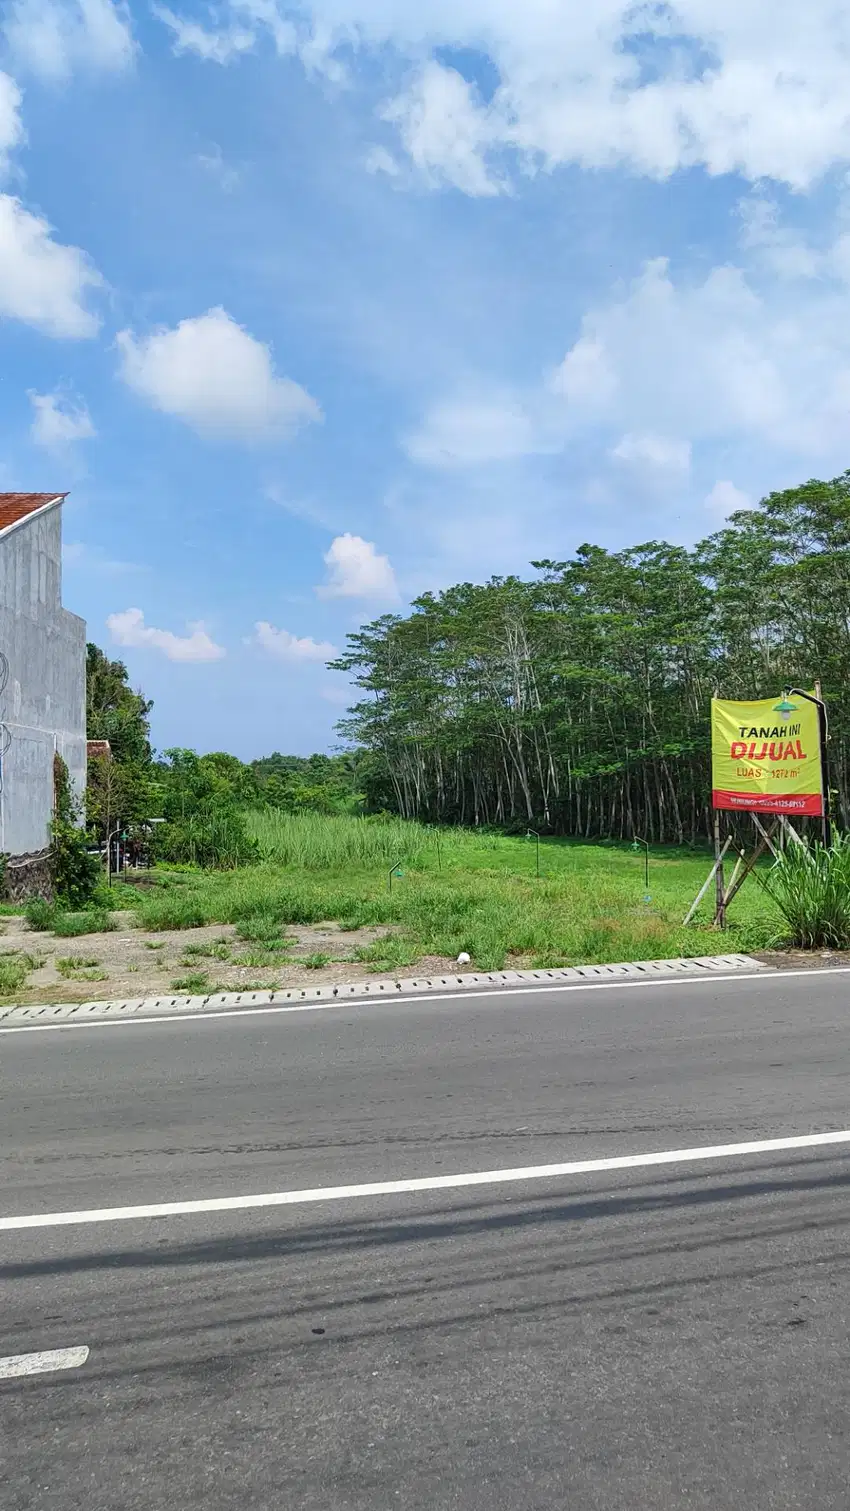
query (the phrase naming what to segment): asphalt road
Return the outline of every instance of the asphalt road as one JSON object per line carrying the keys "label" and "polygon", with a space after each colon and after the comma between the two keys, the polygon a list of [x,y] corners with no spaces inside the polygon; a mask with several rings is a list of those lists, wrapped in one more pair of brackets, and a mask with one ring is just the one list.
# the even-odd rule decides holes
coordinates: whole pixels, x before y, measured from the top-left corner
{"label": "asphalt road", "polygon": [[[375,1196],[346,1193],[305,1204],[0,1231],[0,1360],[47,1350],[88,1347],[87,1360],[68,1369],[0,1381],[0,1503],[12,1511],[223,1511],[239,1507],[326,1511],[545,1508],[844,1510],[848,1502],[850,1133],[844,1144]],[[849,1128],[850,973],[779,974],[744,980],[521,992],[336,1007],[310,1012],[0,1034],[0,1218],[342,1187],[805,1136]]]}

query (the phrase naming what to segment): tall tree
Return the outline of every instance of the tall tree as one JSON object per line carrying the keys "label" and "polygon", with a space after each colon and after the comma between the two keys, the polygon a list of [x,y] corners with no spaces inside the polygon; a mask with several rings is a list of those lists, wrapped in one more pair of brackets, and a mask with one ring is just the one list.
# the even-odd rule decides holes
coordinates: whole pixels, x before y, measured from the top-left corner
{"label": "tall tree", "polygon": [[339,727],[358,751],[369,805],[435,821],[541,827],[573,835],[642,836],[651,840],[680,842],[707,833],[710,821],[709,702],[715,688],[729,696],[768,696],[785,684],[809,685],[820,676],[832,710],[831,765],[841,818],[850,823],[850,474],[770,495],[756,508],[733,515],[726,527],[691,551],[659,541],[615,553],[584,544],[569,561],[537,561],[534,581],[498,577],[483,585],[464,584],[417,599],[409,616],[385,616],[354,634],[335,666],[350,673],[363,696]]}
{"label": "tall tree", "polygon": [[130,688],[127,669],[123,662],[110,660],[96,645],[90,642],[87,646],[86,676],[87,696],[87,731],[89,740],[108,740],[114,757],[118,762],[149,763],[151,758],[149,714],[154,704]]}

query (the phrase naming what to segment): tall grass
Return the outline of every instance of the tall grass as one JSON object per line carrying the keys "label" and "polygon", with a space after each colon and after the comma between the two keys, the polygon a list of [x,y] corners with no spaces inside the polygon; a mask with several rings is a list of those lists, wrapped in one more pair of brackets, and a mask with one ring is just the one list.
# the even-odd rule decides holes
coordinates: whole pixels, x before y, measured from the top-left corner
{"label": "tall grass", "polygon": [[[263,859],[277,865],[307,871],[336,871],[348,868],[389,868],[397,862],[413,865],[438,854],[436,832],[419,823],[393,818],[375,818],[341,815],[327,816],[310,812],[293,813],[268,808],[248,814],[248,831],[257,842]],[[461,842],[452,830],[439,838],[442,847]]]}
{"label": "tall grass", "polygon": [[[682,928],[681,919],[705,872],[705,858],[657,860],[651,905],[644,902],[643,868],[630,857],[601,854],[595,870],[584,855],[581,867],[543,876],[452,864],[439,871],[409,867],[389,890],[386,866],[327,874],[262,865],[224,875],[196,873],[133,898],[140,925],[157,930],[215,923],[236,923],[240,933],[267,944],[286,926],[336,921],[346,930],[375,925],[386,929],[389,937],[368,948],[368,963],[390,971],[429,955],[452,960],[467,951],[477,969],[501,969],[513,959],[540,966],[715,953],[720,948],[754,948],[767,944],[777,930],[756,887],[741,904],[740,924],[723,939],[709,928]],[[520,847],[517,861],[527,858]]]}
{"label": "tall grass", "polygon": [[763,879],[763,884],[786,925],[780,942],[803,949],[842,949],[850,947],[850,836],[836,835],[832,847],[828,849],[818,843],[811,845],[791,844]]}
{"label": "tall grass", "polygon": [[538,966],[716,953],[719,948],[759,949],[776,936],[777,918],[772,904],[756,884],[746,888],[734,905],[731,930],[725,937],[701,925],[684,930],[680,922],[705,876],[709,857],[680,851],[652,851],[648,901],[643,858],[628,847],[545,840],[540,847],[541,877],[536,876],[536,841],[484,831],[440,830],[402,820],[257,810],[246,818],[263,860],[228,873],[191,870],[152,873],[148,890],[114,887],[111,906],[133,908],[142,927],[159,931],[230,922],[257,950],[272,950],[286,926],[335,921],[345,930],[378,926],[387,936],[360,949],[360,958],[375,969],[396,970],[429,956],[452,960],[467,951],[477,969],[499,969],[515,961]]}
{"label": "tall grass", "polygon": [[14,995],[25,983],[27,975],[43,962],[24,952],[16,951],[0,953],[0,998],[7,998]]}

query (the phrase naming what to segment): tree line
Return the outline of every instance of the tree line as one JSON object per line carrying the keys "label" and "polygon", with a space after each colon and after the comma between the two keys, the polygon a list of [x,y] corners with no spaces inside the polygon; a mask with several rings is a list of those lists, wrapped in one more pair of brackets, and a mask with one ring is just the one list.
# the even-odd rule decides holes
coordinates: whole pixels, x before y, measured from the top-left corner
{"label": "tree line", "polygon": [[85,816],[89,839],[101,846],[118,833],[134,852],[165,861],[213,866],[245,864],[258,858],[256,846],[247,830],[246,810],[266,805],[286,810],[305,809],[325,813],[362,811],[364,799],[359,786],[359,756],[354,752],[331,756],[319,754],[304,758],[276,753],[246,764],[225,751],[202,755],[189,748],[174,748],[155,754],[150,737],[151,702],[131,687],[125,663],[111,659],[94,643],[87,646],[87,739],[108,743],[108,748],[89,756]]}
{"label": "tree line", "polygon": [[408,615],[386,615],[349,636],[346,651],[332,666],[349,673],[363,695],[338,728],[357,754],[366,806],[436,823],[532,827],[563,835],[695,842],[710,832],[710,698],[767,698],[788,685],[809,687],[819,678],[830,708],[830,777],[836,817],[845,828],[850,816],[850,471],[831,481],[814,481],[767,497],[756,507],[733,514],[726,525],[690,550],[658,540],[613,553],[586,543],[568,561],[536,560],[533,580],[499,576],[482,585],[465,583],[416,599]]}

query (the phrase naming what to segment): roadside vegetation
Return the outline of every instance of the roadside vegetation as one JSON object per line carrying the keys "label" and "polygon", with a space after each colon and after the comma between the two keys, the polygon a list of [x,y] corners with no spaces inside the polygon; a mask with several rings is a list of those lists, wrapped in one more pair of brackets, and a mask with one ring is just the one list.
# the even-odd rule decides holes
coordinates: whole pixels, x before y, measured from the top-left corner
{"label": "roadside vegetation", "polygon": [[[744,698],[822,677],[831,715],[830,763],[837,819],[850,824],[850,663],[845,626],[850,618],[850,474],[772,495],[689,552],[659,541],[614,554],[588,544],[568,562],[537,562],[536,576],[462,585],[416,600],[407,616],[389,615],[353,634],[338,665],[354,682],[354,705],[339,728],[350,747],[341,755],[301,758],[278,753],[246,764],[231,754],[151,749],[148,700],[130,685],[125,665],[88,646],[88,734],[110,746],[90,761],[84,832],[64,772],[58,767],[54,859],[55,901],[29,904],[30,931],[70,939],[107,932],[131,919],[150,936],[225,924],[239,935],[170,960],[174,983],[254,969],[269,981],[297,968],[321,973],[336,962],[320,937],[294,961],[291,930],[324,924],[373,932],[353,945],[349,960],[366,970],[393,971],[468,954],[474,968],[537,967],[788,946],[850,948],[850,860],[846,846],[790,850],[776,868],[764,863],[734,901],[726,935],[711,930],[711,895],[688,930],[681,923],[710,866],[709,700],[713,689]],[[107,886],[93,850],[116,836],[138,867],[135,886]],[[643,842],[651,849],[649,886],[643,877]],[[9,957],[5,969],[9,982],[24,968]],[[66,967],[69,980],[99,966]]]}
{"label": "roadside vegetation", "polygon": [[764,873],[762,884],[782,921],[778,936],[782,944],[807,950],[822,949],[847,949],[850,945],[850,836],[837,835],[829,849],[820,844],[788,847],[776,865]]}
{"label": "roadside vegetation", "polygon": [[236,924],[258,964],[271,965],[287,948],[282,932],[289,926],[335,921],[346,931],[380,924],[387,936],[358,951],[359,963],[378,971],[401,969],[429,956],[451,961],[465,951],[476,969],[500,969],[517,960],[536,967],[661,957],[763,947],[775,939],[779,920],[772,902],[756,887],[739,894],[726,937],[712,930],[707,908],[698,927],[682,928],[684,914],[706,873],[709,858],[702,852],[660,851],[651,856],[649,893],[645,886],[643,856],[626,847],[543,841],[538,879],[536,840],[456,831],[435,832],[419,825],[351,818],[324,819],[307,815],[283,823],[264,814],[252,814],[248,823],[264,853],[260,864],[230,872],[156,871],[145,888],[114,887],[114,902],[133,911],[140,927],[150,932],[197,928],[214,923]]}

